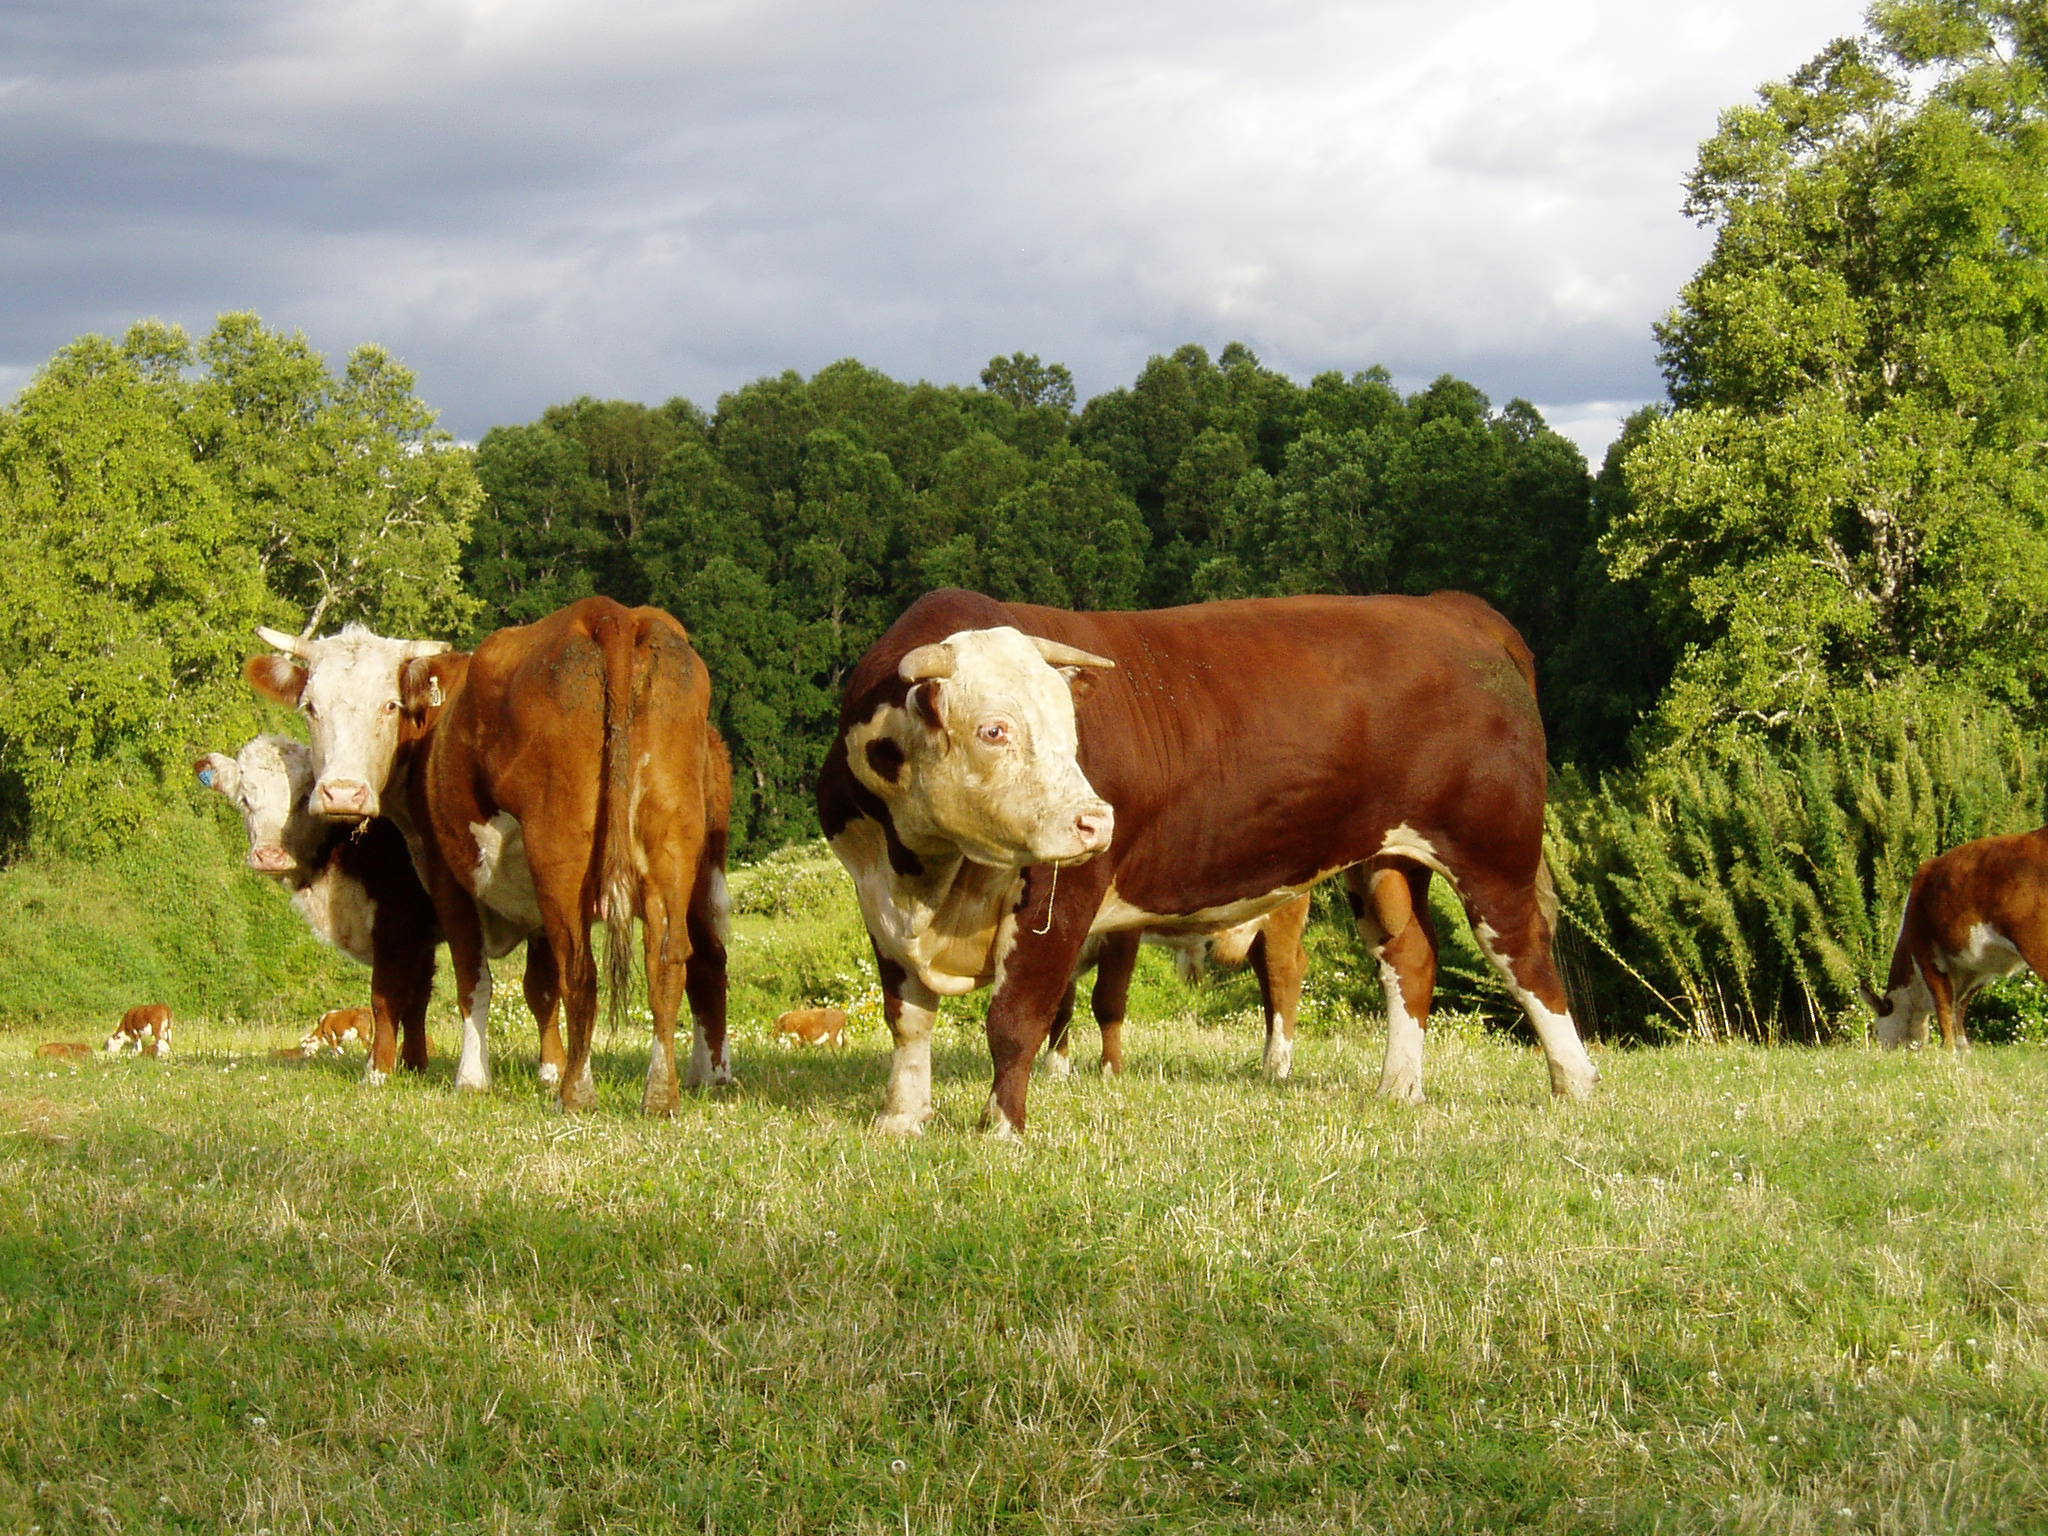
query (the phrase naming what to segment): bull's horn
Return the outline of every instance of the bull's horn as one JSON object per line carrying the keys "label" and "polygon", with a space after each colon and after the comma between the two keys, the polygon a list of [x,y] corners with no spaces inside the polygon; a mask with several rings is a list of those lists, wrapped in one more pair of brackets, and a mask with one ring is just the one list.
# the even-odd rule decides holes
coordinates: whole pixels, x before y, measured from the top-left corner
{"label": "bull's horn", "polygon": [[898,667],[899,677],[907,683],[914,684],[928,680],[947,678],[955,674],[956,654],[949,642],[938,642],[914,648],[904,656]]}
{"label": "bull's horn", "polygon": [[258,626],[256,632],[261,640],[275,649],[307,660],[309,643],[306,639],[263,626]]}
{"label": "bull's horn", "polygon": [[1028,637],[1047,663],[1055,667],[1077,667],[1113,670],[1116,665],[1113,661],[1065,644],[1034,636]]}
{"label": "bull's horn", "polygon": [[449,642],[428,640],[406,642],[402,659],[408,661],[425,658],[446,653],[454,648]]}

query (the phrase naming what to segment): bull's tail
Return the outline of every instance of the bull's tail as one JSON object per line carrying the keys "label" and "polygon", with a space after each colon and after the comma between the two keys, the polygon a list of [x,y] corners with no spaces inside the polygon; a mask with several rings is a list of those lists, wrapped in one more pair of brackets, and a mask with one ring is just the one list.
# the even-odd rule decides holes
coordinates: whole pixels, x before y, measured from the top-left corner
{"label": "bull's tail", "polygon": [[1540,856],[1535,881],[1535,894],[1539,911],[1547,928],[1555,935],[1559,911],[1559,900],[1546,856]]}
{"label": "bull's tail", "polygon": [[606,924],[605,963],[608,1029],[615,1034],[625,1021],[632,976],[632,924],[637,904],[631,854],[633,746],[639,632],[630,615],[618,615],[602,622],[596,636],[604,658],[604,704],[600,876],[595,915]]}

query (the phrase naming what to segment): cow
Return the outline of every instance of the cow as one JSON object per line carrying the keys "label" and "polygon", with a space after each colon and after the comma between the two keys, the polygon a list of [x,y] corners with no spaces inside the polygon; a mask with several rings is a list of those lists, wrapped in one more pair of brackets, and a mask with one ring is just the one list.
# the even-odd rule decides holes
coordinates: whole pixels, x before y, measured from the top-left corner
{"label": "cow", "polygon": [[641,918],[654,1039],[642,1109],[671,1115],[679,1103],[673,1025],[685,992],[696,1024],[688,1084],[730,1083],[725,1034],[729,757],[709,720],[710,680],[682,625],[666,613],[593,596],[532,624],[498,630],[467,656],[437,642],[386,639],[356,625],[318,641],[261,628],[258,635],[282,654],[252,659],[244,673],[262,695],[300,709],[310,723],[315,772],[310,809],[345,822],[387,815],[404,832],[450,948],[464,1028],[457,1089],[487,1090],[490,958],[528,939],[528,1001],[565,1004],[569,1037],[557,1081],[562,1108],[581,1111],[596,1102],[589,1063],[599,984],[590,925],[603,920],[611,932],[606,965],[613,1021],[622,1018],[631,975],[630,922]]}
{"label": "cow", "polygon": [[74,1060],[89,1060],[95,1055],[93,1047],[83,1042],[46,1042],[37,1046],[34,1055],[41,1059]]}
{"label": "cow", "polygon": [[[1282,1081],[1291,1074],[1292,1052],[1306,962],[1304,938],[1312,898],[1305,895],[1264,916],[1211,935],[1171,931],[1146,933],[1130,930],[1096,934],[1084,945],[1080,966],[1096,968],[1090,1006],[1100,1032],[1102,1069],[1111,1075],[1123,1071],[1122,1034],[1129,989],[1142,939],[1169,949],[1183,982],[1197,985],[1208,962],[1234,967],[1250,962],[1260,987],[1266,1031],[1263,1067],[1268,1077]],[[1077,992],[1071,983],[1056,1013],[1046,1045],[1045,1066],[1055,1077],[1071,1073],[1070,1028]]]}
{"label": "cow", "polygon": [[1438,959],[1425,896],[1432,874],[1452,882],[1480,944],[1537,1032],[1557,1096],[1586,1098],[1598,1075],[1578,1035],[1550,948],[1556,901],[1541,848],[1547,765],[1530,652],[1506,619],[1471,595],[1257,598],[1145,612],[1073,613],[946,588],[915,601],[853,668],[817,789],[821,828],[852,877],[877,958],[894,1051],[879,1129],[912,1133],[931,1113],[930,1038],[939,998],[994,984],[987,1025],[994,1075],[982,1126],[999,1134],[1022,1132],[1030,1068],[1092,934],[1144,930],[1204,933],[1230,928],[1299,899],[1324,877],[1344,871],[1358,930],[1380,963],[1390,1023],[1380,1093],[1400,1101],[1422,1100],[1422,1044]]}
{"label": "cow", "polygon": [[107,1041],[104,1050],[111,1055],[123,1055],[131,1046],[136,1053],[162,1057],[170,1055],[173,1019],[170,1007],[162,1003],[138,1005],[127,1009]]}
{"label": "cow", "polygon": [[775,1022],[775,1033],[778,1038],[785,1036],[811,1044],[830,1044],[836,1047],[843,1045],[847,1017],[843,1010],[835,1007],[812,1007],[790,1010],[780,1015]]}
{"label": "cow", "polygon": [[344,1055],[347,1043],[359,1042],[369,1046],[374,1036],[374,1016],[371,1008],[354,1007],[327,1011],[300,1042],[298,1049],[301,1054],[310,1057],[329,1049],[336,1055]]}
{"label": "cow", "polygon": [[417,875],[402,834],[386,819],[343,825],[315,815],[305,804],[314,779],[312,751],[305,743],[279,734],[253,738],[231,757],[219,752],[204,754],[192,765],[200,783],[225,797],[242,814],[249,843],[247,866],[287,890],[296,909],[316,936],[370,969],[373,1024],[365,1039],[369,1049],[364,1079],[376,1086],[399,1067],[422,1071],[428,1062],[427,1019],[441,931],[431,901]]}
{"label": "cow", "polygon": [[1930,1017],[1937,1021],[1946,1048],[1968,1048],[1962,1021],[1970,998],[1989,981],[2031,969],[2036,976],[2048,978],[2048,826],[2030,832],[1988,837],[1959,845],[1922,863],[1911,882],[1882,997],[1866,982],[1858,982],[1861,995],[1873,1012],[1876,1038],[1886,1048],[1926,1044]]}

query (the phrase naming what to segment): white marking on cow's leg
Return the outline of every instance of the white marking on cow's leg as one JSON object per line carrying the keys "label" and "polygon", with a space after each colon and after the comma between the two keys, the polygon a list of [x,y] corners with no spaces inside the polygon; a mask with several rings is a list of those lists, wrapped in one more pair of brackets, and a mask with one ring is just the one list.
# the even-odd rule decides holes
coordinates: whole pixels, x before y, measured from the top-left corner
{"label": "white marking on cow's leg", "polygon": [[1388,1039],[1379,1094],[1399,1102],[1414,1104],[1424,1103],[1423,1080],[1424,1029],[1409,1009],[1398,973],[1390,961],[1381,961],[1381,972],[1386,1001]]}
{"label": "white marking on cow's leg", "polygon": [[729,1086],[734,1080],[729,1063],[723,1052],[716,1060],[712,1055],[705,1030],[701,1024],[693,1026],[690,1060],[686,1085],[693,1089],[708,1086]]}
{"label": "white marking on cow's leg", "polygon": [[1070,1057],[1070,1034],[1055,1046],[1047,1050],[1042,1059],[1043,1069],[1048,1077],[1064,1079],[1070,1077],[1073,1069]]}
{"label": "white marking on cow's leg", "polygon": [[936,997],[913,978],[904,977],[896,1019],[891,1020],[894,1046],[883,1111],[876,1121],[876,1129],[891,1134],[916,1134],[933,1111],[931,1087],[931,1037],[936,1017]]}
{"label": "white marking on cow's leg", "polygon": [[1284,1021],[1276,1010],[1268,1010],[1266,1018],[1267,1034],[1262,1068],[1268,1077],[1276,1081],[1286,1080],[1290,1076],[1294,1042],[1286,1033]]}
{"label": "white marking on cow's leg", "polygon": [[454,1084],[459,1091],[487,1092],[490,1082],[488,1055],[488,1023],[493,981],[488,960],[479,965],[478,977],[468,1011],[464,1016],[461,1052]]}
{"label": "white marking on cow's leg", "polygon": [[542,1087],[553,1088],[559,1084],[561,1073],[560,1064],[549,1061],[542,1061],[538,1070],[538,1080]]}
{"label": "white marking on cow's leg", "polygon": [[594,1078],[589,1060],[587,1056],[574,1082],[560,1097],[563,1109],[586,1109],[595,1104]]}
{"label": "white marking on cow's leg", "polygon": [[1021,1142],[1021,1135],[1001,1107],[993,1091],[980,1121],[980,1130],[988,1136],[998,1139]]}
{"label": "white marking on cow's leg", "polygon": [[373,1088],[381,1088],[387,1082],[387,1074],[377,1068],[373,1057],[366,1065],[363,1081],[366,1086]]}
{"label": "white marking on cow's leg", "polygon": [[1591,1096],[1599,1076],[1568,1012],[1552,1010],[1519,981],[1512,966],[1497,947],[1498,934],[1485,921],[1473,924],[1474,936],[1534,1028],[1545,1053],[1554,1094],[1580,1101]]}

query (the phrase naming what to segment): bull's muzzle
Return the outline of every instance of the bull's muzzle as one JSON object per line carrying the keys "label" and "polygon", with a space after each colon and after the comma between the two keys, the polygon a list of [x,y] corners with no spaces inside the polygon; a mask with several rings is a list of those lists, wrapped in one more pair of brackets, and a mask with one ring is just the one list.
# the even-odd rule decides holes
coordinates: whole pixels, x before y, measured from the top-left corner
{"label": "bull's muzzle", "polygon": [[354,820],[363,819],[376,815],[379,809],[377,796],[368,785],[356,780],[323,780],[314,788],[313,803],[319,814],[331,819]]}
{"label": "bull's muzzle", "polygon": [[290,873],[295,864],[290,854],[281,845],[269,844],[252,849],[249,855],[248,862],[251,869],[261,874],[274,875]]}

